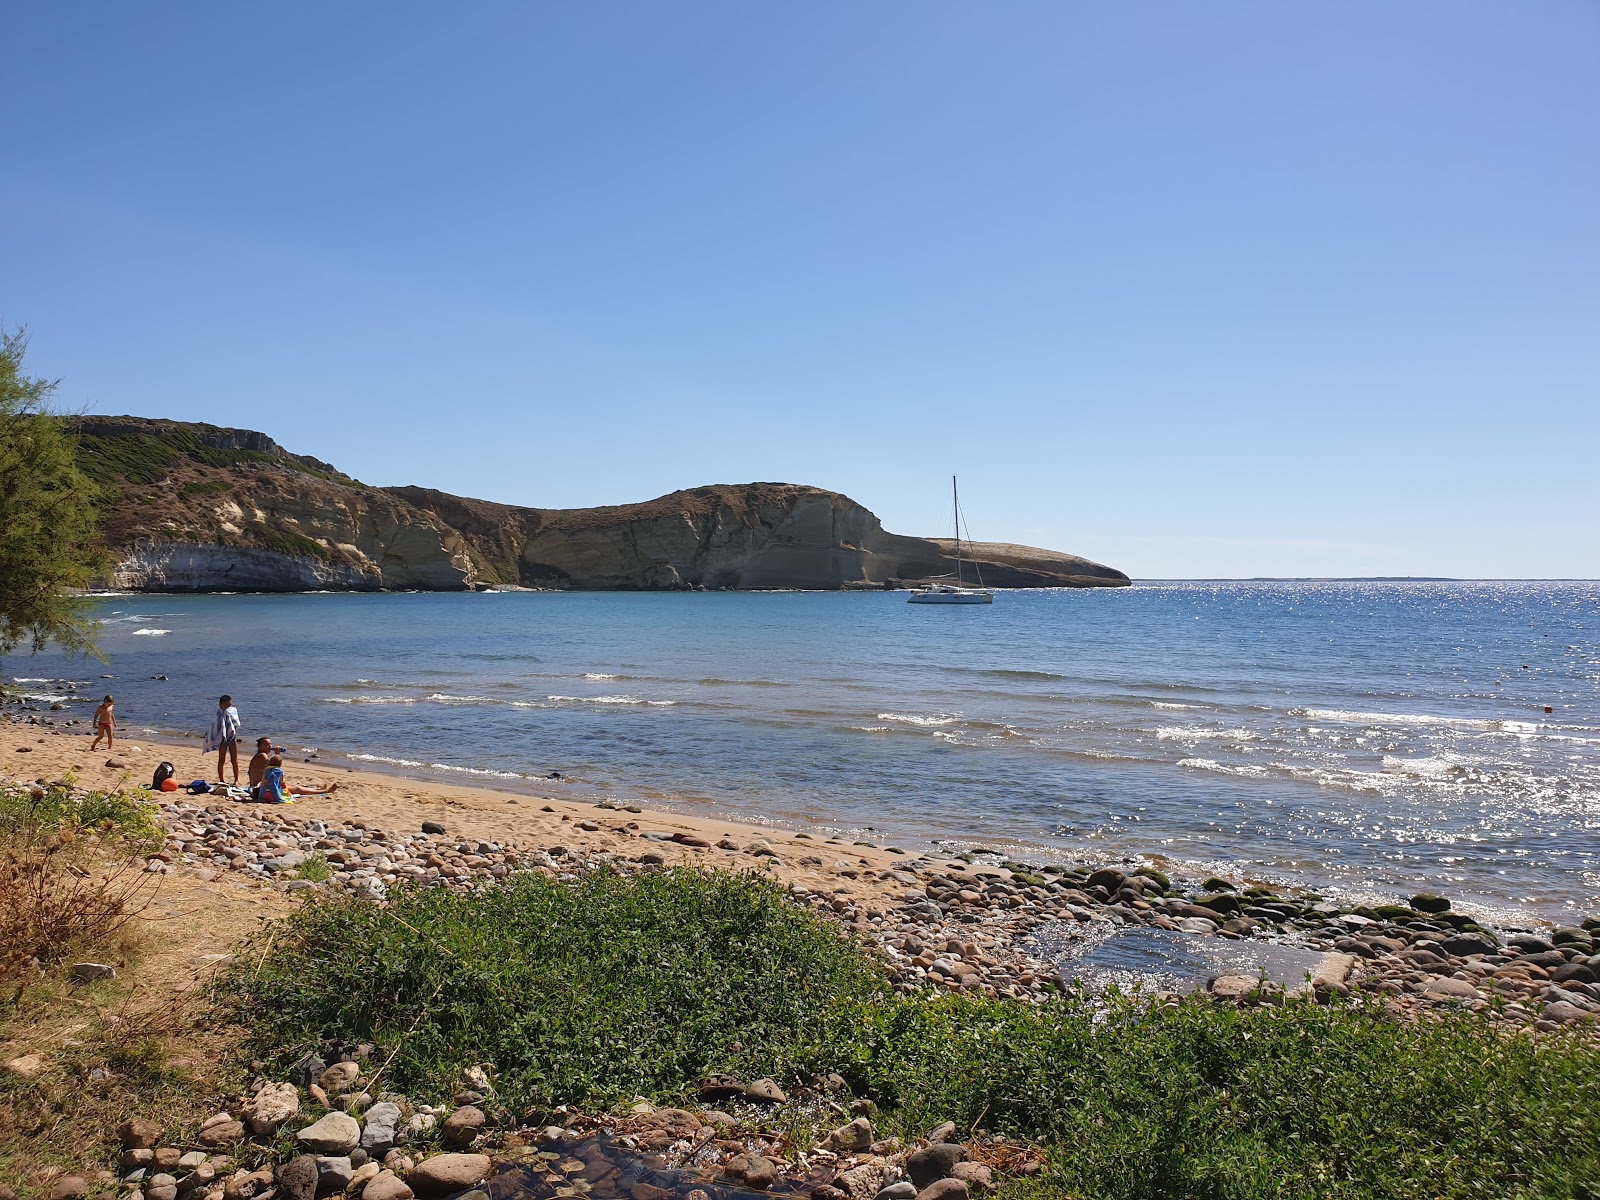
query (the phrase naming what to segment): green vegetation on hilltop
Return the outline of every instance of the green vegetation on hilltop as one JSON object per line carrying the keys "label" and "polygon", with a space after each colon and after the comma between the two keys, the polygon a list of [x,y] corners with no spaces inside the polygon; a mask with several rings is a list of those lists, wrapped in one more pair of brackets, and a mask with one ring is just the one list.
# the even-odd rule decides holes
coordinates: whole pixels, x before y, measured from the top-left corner
{"label": "green vegetation on hilltop", "polygon": [[446,1098],[466,1064],[493,1063],[501,1099],[522,1113],[555,1103],[618,1104],[638,1095],[681,1102],[705,1074],[721,1071],[791,1082],[834,1071],[880,1105],[883,1131],[918,1134],[940,1121],[1039,1141],[1049,1147],[1050,1171],[1032,1191],[1080,1200],[1198,1197],[1238,1200],[1272,1197],[1590,1197],[1600,1185],[1600,1053],[1591,1042],[1507,1036],[1469,1014],[1419,1025],[1398,1022],[1376,1006],[1297,1003],[1243,1010],[1198,999],[1172,1007],[1068,995],[1046,1004],[893,994],[875,961],[768,881],[676,869],[633,877],[597,873],[567,886],[530,874],[474,894],[400,890],[389,908],[332,896],[315,899],[241,961],[220,994],[250,1028],[255,1050],[282,1069],[325,1037],[378,1043],[387,1085],[422,1098]]}

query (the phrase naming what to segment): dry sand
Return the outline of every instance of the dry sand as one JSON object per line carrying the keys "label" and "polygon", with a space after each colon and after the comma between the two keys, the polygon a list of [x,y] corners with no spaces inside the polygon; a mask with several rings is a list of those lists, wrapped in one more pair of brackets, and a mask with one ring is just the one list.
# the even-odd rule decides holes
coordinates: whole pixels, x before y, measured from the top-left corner
{"label": "dry sand", "polygon": [[[737,869],[760,869],[785,882],[820,891],[866,898],[899,894],[905,885],[876,878],[883,871],[903,868],[912,860],[958,873],[975,870],[960,861],[893,853],[888,848],[829,839],[828,835],[645,810],[636,813],[568,799],[537,797],[297,762],[285,762],[288,784],[308,788],[337,782],[338,790],[332,796],[299,798],[292,807],[240,806],[299,818],[314,817],[404,833],[418,831],[423,820],[437,821],[453,834],[528,850],[562,846],[581,851],[608,851],[634,857],[648,849],[663,854],[669,862]],[[179,782],[210,777],[217,761],[214,753],[201,753],[194,742],[144,737],[119,738],[114,751],[90,750],[93,732],[0,722],[0,778],[51,781],[71,771],[82,786],[109,790],[135,788],[148,782],[161,760],[173,762]],[[727,836],[744,848],[763,841],[775,851],[779,861],[720,850],[714,844]],[[643,839],[647,831],[693,834],[713,844],[710,849]],[[163,799],[192,799],[183,791],[162,794]],[[215,797],[192,797],[196,803],[229,803]],[[1007,874],[995,867],[982,867],[988,873]]]}

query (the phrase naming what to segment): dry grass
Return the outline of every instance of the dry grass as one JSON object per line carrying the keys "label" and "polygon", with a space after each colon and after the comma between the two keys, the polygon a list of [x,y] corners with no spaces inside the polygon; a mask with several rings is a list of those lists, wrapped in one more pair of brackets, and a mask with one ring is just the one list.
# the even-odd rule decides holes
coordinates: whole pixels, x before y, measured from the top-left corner
{"label": "dry grass", "polygon": [[92,952],[120,934],[152,902],[159,876],[144,873],[142,859],[120,855],[104,862],[105,850],[69,828],[33,825],[11,830],[0,842],[0,987],[13,1006],[40,973],[78,952]]}

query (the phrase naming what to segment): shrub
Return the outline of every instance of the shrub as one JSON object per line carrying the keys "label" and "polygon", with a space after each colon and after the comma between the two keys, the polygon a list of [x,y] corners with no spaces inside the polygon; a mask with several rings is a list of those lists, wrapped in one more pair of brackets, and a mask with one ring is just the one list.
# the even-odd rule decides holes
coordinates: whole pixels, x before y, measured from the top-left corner
{"label": "shrub", "polygon": [[1137,997],[1065,995],[1048,1003],[892,994],[873,958],[765,881],[676,870],[631,878],[601,873],[566,886],[532,875],[468,896],[438,890],[400,892],[391,908],[335,897],[313,899],[223,981],[222,992],[264,1053],[282,1069],[321,1038],[377,1042],[386,1086],[433,1098],[449,1093],[465,1064],[489,1061],[500,1071],[500,1100],[514,1107],[617,1102],[637,1095],[680,1101],[704,1073],[721,1070],[792,1080],[834,1072],[881,1106],[881,1131],[919,1134],[943,1120],[1046,1143],[1052,1167],[1039,1192],[1088,1200],[1299,1197],[1577,1197],[1600,1181],[1600,1049],[1575,1037],[1533,1041],[1468,1015],[1409,1025],[1366,1003],[1238,1009],[1200,998],[1167,1008]]}

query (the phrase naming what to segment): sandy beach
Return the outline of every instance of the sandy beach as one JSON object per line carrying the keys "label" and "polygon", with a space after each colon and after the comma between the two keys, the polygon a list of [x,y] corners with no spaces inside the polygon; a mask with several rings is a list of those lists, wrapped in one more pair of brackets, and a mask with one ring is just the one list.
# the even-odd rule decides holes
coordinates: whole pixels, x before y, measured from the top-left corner
{"label": "sandy beach", "polygon": [[[906,865],[914,857],[881,847],[830,839],[827,835],[655,811],[599,808],[592,803],[503,792],[286,760],[285,773],[291,786],[339,785],[333,795],[300,798],[288,806],[238,804],[210,796],[189,797],[186,792],[160,794],[161,801],[185,800],[301,819],[316,818],[335,824],[349,822],[402,833],[419,831],[422,821],[437,822],[454,835],[523,850],[544,850],[562,845],[584,856],[607,853],[636,857],[646,849],[663,855],[668,863],[758,869],[784,882],[869,899],[889,896],[900,888],[875,876]],[[82,786],[110,790],[135,788],[148,781],[159,762],[171,761],[181,782],[213,775],[216,754],[201,752],[193,741],[146,736],[119,738],[114,751],[89,749],[93,734],[24,723],[0,723],[0,775],[21,781],[56,780],[70,772]],[[716,847],[725,838],[744,848],[763,843],[776,853],[755,858]],[[953,872],[974,870],[963,862],[922,856],[914,861]],[[687,835],[709,844],[701,846],[645,838],[650,832]],[[983,867],[987,873],[1008,874],[997,867]]]}

